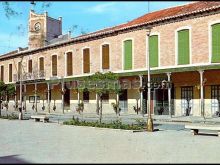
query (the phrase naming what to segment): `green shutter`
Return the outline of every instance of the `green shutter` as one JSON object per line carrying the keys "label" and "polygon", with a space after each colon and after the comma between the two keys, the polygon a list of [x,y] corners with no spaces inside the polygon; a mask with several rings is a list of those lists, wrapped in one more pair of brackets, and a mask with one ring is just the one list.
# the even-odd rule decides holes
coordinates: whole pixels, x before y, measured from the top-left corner
{"label": "green shutter", "polygon": [[220,43],[219,39],[220,35],[220,24],[214,24],[216,25],[212,25],[212,57],[211,62],[220,62]]}
{"label": "green shutter", "polygon": [[156,35],[152,36],[150,36],[149,41],[149,47],[150,63],[150,67],[158,67],[158,36]]}
{"label": "green shutter", "polygon": [[184,30],[178,31],[178,64],[180,65],[185,64],[189,64],[190,54],[189,36],[189,30],[185,29],[187,30]]}
{"label": "green shutter", "polygon": [[124,41],[124,70],[131,70],[132,68],[132,40],[126,40],[128,41]]}

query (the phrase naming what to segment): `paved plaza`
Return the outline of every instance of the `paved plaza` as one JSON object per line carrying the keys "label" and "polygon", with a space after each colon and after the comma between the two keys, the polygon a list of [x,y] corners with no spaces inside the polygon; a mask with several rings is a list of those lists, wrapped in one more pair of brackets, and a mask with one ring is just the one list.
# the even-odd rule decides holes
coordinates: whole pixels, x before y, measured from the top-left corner
{"label": "paved plaza", "polygon": [[148,132],[138,132],[100,128],[69,126],[64,125],[53,122],[47,123],[39,122],[35,122],[32,120],[15,120],[11,121],[6,119],[0,119],[0,128],[1,132],[0,137],[0,163],[220,163],[220,149],[220,138],[216,136],[206,135],[192,136],[189,130],[183,129],[164,129],[161,127],[157,127],[161,130],[152,133]]}

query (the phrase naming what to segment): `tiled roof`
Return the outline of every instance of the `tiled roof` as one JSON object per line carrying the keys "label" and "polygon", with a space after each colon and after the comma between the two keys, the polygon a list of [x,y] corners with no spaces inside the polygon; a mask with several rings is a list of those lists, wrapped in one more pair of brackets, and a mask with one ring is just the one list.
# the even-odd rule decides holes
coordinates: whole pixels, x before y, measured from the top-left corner
{"label": "tiled roof", "polygon": [[181,16],[188,15],[205,11],[216,9],[220,8],[220,1],[199,1],[191,3],[190,3],[183,5],[169,8],[153,12],[149,13],[148,13],[129,22],[116,26],[108,28],[98,31],[77,37],[78,38],[79,38],[106,33],[124,29],[131,27],[140,26],[140,25],[152,23],[166,20],[179,17]]}
{"label": "tiled roof", "polygon": [[[165,9],[149,13],[135,19],[127,23],[122,24],[112,27],[107,28],[94,32],[83,35],[73,38],[69,41],[67,41],[67,43],[76,41],[84,39],[101,35],[105,34],[109,34],[120,30],[128,29],[133,27],[137,27],[142,25],[146,25],[158,22],[180,17],[202,12],[207,11],[211,11],[215,9],[220,9],[220,1],[200,1],[196,2],[190,3],[180,6],[178,6]],[[60,44],[55,44],[52,46],[57,46]],[[4,58],[0,56],[0,59]],[[27,52],[31,51],[32,50],[28,50]],[[46,47],[51,47],[50,45]],[[41,49],[43,48],[39,48],[37,49]],[[4,57],[8,57],[7,55]]]}

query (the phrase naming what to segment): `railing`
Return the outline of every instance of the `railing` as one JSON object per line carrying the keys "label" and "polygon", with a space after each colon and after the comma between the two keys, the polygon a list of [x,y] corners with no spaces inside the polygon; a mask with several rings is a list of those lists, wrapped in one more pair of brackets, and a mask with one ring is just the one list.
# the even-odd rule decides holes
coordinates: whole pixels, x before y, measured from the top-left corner
{"label": "railing", "polygon": [[14,82],[17,82],[21,80],[24,81],[34,80],[45,79],[46,75],[45,71],[36,71],[32,73],[22,73],[22,77],[18,74],[14,74],[13,77]]}

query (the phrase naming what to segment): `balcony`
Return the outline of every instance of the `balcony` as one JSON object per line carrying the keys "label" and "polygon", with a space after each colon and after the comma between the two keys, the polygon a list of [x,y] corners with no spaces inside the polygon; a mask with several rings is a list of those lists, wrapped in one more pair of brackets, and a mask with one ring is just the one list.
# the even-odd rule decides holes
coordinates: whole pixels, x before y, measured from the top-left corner
{"label": "balcony", "polygon": [[21,78],[19,74],[14,74],[13,77],[14,82],[19,82],[20,80],[24,81],[28,81],[41,80],[45,80],[46,76],[46,72],[44,71],[36,71],[32,73],[23,73]]}

